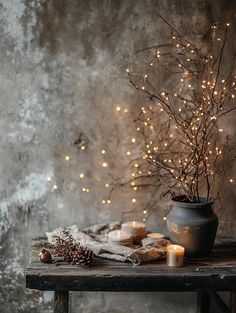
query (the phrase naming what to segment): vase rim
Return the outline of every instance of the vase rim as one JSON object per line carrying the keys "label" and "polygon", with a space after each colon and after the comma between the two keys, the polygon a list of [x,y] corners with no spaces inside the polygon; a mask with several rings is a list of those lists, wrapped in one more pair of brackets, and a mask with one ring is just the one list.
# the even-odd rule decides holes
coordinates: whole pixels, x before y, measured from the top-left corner
{"label": "vase rim", "polygon": [[205,197],[200,196],[199,198],[200,202],[192,202],[182,201],[187,198],[186,197],[185,195],[178,195],[180,196],[176,196],[171,199],[172,203],[175,203],[181,205],[183,207],[202,207],[206,206],[211,205],[213,204],[213,200],[211,199],[210,198],[207,202],[207,198]]}

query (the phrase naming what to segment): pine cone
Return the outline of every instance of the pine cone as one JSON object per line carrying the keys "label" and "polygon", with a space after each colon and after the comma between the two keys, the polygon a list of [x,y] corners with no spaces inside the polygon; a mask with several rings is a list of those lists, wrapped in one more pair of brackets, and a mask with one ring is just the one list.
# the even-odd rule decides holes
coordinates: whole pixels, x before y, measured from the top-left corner
{"label": "pine cone", "polygon": [[78,244],[76,244],[69,230],[63,229],[62,232],[61,236],[56,236],[55,251],[56,252],[58,256],[62,256],[66,262],[70,262],[72,264],[76,264],[84,266],[90,266],[93,260],[94,254],[91,250],[86,247],[83,247]]}
{"label": "pine cone", "polygon": [[89,249],[86,247],[80,247],[80,255],[79,264],[83,266],[89,266],[91,265],[93,261],[94,255],[93,251]]}

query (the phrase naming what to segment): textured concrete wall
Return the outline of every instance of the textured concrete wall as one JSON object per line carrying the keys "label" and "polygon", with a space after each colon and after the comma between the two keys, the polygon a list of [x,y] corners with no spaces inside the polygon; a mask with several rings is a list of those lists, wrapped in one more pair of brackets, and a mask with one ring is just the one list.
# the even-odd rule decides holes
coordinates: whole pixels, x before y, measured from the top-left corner
{"label": "textured concrete wall", "polygon": [[[120,219],[123,212],[133,209],[130,201],[133,195],[128,192],[118,193],[110,205],[100,203],[107,193],[103,185],[113,177],[118,177],[127,164],[126,150],[130,148],[130,139],[134,134],[132,113],[137,112],[144,100],[128,84],[125,69],[135,63],[135,51],[162,41],[167,33],[167,29],[158,16],[159,12],[177,27],[184,30],[193,28],[200,40],[204,27],[210,23],[208,7],[210,6],[214,19],[221,19],[221,14],[231,13],[231,20],[235,12],[235,1],[171,0],[63,0],[0,0],[0,109],[0,248],[0,309],[1,313],[30,312],[52,312],[52,292],[41,293],[24,289],[24,270],[29,258],[29,245],[32,237],[44,234],[46,230],[51,230],[59,225],[76,223],[84,227],[94,223]],[[194,295],[185,296],[179,295],[100,294],[78,293],[72,299],[73,312],[126,312],[193,312],[192,304]],[[234,209],[234,198],[229,190],[223,202],[224,212],[221,216],[221,231],[230,233],[235,228],[231,222],[236,213]],[[159,202],[148,222],[150,228],[162,230],[165,205]],[[80,139],[85,142],[86,150],[80,150]],[[115,109],[118,104],[123,108],[119,115]],[[108,169],[101,166],[103,161],[108,162]],[[100,152],[103,148],[108,152],[104,157]],[[67,154],[72,158],[68,163],[64,158]],[[137,206],[141,205],[142,197],[139,195]],[[85,179],[78,177],[81,172],[85,173]],[[91,189],[89,193],[81,191],[87,187]],[[54,183],[58,186],[58,190],[53,190]],[[46,181],[50,175],[52,182]],[[124,113],[126,107],[130,112]]]}

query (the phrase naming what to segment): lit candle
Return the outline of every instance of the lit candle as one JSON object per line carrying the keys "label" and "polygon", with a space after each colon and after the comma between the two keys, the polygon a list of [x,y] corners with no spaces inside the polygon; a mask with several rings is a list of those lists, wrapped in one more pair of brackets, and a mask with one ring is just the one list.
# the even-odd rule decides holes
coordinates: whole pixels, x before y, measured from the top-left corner
{"label": "lit candle", "polygon": [[171,267],[182,267],[183,265],[184,256],[185,248],[179,245],[168,245],[167,248],[167,265]]}
{"label": "lit candle", "polygon": [[159,233],[151,233],[147,234],[148,239],[149,238],[156,239],[160,239],[164,237],[164,235]]}
{"label": "lit candle", "polygon": [[135,243],[139,244],[143,238],[144,239],[146,236],[146,225],[143,223],[142,223],[135,221],[128,221],[130,222],[126,222],[121,225],[121,229],[126,232],[131,234],[133,236],[134,242]]}
{"label": "lit candle", "polygon": [[126,232],[122,230],[115,230],[108,233],[108,242],[112,244],[123,245],[128,246],[132,246],[133,244],[133,238],[131,234]]}

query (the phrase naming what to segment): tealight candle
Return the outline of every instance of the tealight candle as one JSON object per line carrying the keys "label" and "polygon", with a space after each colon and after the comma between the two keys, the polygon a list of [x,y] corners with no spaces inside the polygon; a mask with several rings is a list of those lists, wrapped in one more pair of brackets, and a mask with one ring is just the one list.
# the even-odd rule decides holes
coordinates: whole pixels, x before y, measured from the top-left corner
{"label": "tealight candle", "polygon": [[182,267],[183,265],[184,258],[185,248],[179,245],[168,245],[167,248],[167,265],[171,267]]}
{"label": "tealight candle", "polygon": [[151,233],[147,234],[148,239],[149,238],[156,239],[161,239],[165,236],[163,234],[157,233]]}
{"label": "tealight candle", "polygon": [[131,246],[133,245],[133,238],[131,234],[126,232],[122,230],[115,230],[108,233],[108,242],[114,244],[120,245]]}
{"label": "tealight candle", "polygon": [[134,243],[140,243],[142,239],[144,239],[146,236],[146,225],[143,223],[142,223],[135,221],[129,221],[127,222],[126,222],[121,225],[121,229],[126,232],[131,234],[132,235],[134,239]]}

